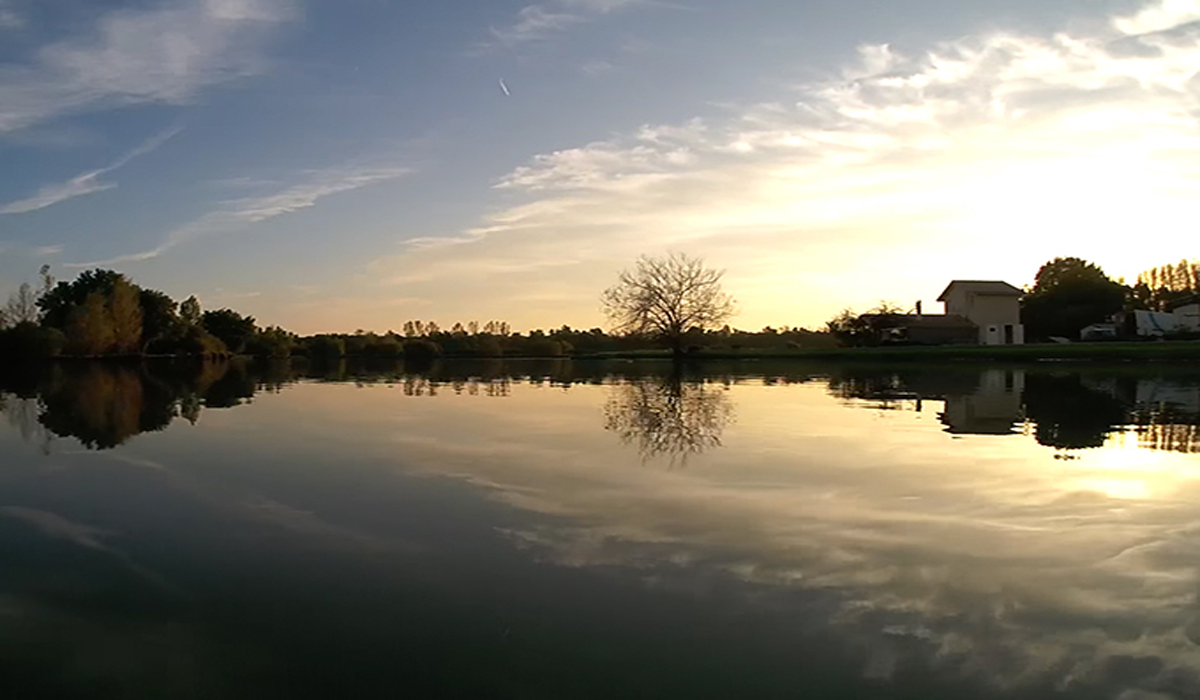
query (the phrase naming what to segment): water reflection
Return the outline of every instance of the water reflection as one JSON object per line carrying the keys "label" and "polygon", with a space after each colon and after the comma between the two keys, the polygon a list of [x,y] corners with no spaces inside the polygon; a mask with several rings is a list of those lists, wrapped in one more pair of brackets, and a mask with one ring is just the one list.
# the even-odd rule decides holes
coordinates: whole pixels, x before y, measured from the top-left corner
{"label": "water reflection", "polygon": [[685,376],[664,363],[573,363],[563,360],[516,363],[491,360],[426,365],[339,363],[309,366],[289,363],[104,364],[66,363],[29,371],[0,373],[0,412],[25,440],[48,445],[51,437],[73,437],[91,449],[112,449],[140,433],[160,431],[179,418],[195,425],[204,409],[232,408],[251,401],[257,392],[275,393],[299,381],[355,383],[359,387],[385,386],[396,388],[406,397],[438,397],[440,393],[502,399],[510,397],[517,383],[566,389],[582,384],[610,386],[603,410],[605,427],[638,451],[643,460],[667,458],[673,466],[721,444],[721,435],[735,413],[727,386],[746,380],[772,385],[824,382],[829,393],[851,404],[889,411],[927,411],[930,402],[940,402],[936,415],[946,432],[956,435],[1027,435],[1069,460],[1075,450],[1101,447],[1116,434],[1132,434],[1141,448],[1188,453],[1200,453],[1200,371],[1114,370],[1063,371],[1032,368],[814,366],[705,367],[704,377]]}
{"label": "water reflection", "polygon": [[[177,417],[195,424],[203,408],[224,408],[236,406],[250,399],[256,391],[271,390],[272,385],[245,363],[231,362],[193,364],[127,365],[108,363],[66,363],[41,367],[18,380],[0,385],[0,391],[11,390],[7,395],[0,394],[0,407],[27,440],[38,439],[48,443],[50,436],[75,438],[87,448],[100,450],[111,449],[123,444],[135,435],[163,430]],[[18,392],[31,386],[37,398],[21,398]]]}
{"label": "water reflection", "polygon": [[[1193,449],[1200,381],[1187,371],[752,365],[681,376],[665,365],[465,364],[421,368],[62,365],[0,390],[0,451],[15,436],[70,434],[103,451],[0,452],[0,550],[7,555],[0,575],[1,671],[27,663],[49,697],[67,677],[91,688],[132,678],[172,683],[124,697],[223,697],[379,695],[399,687],[421,697],[595,697],[598,677],[610,697],[1103,698],[1135,700],[1200,697],[1197,507],[1200,473]],[[680,462],[703,451],[707,469],[643,469],[636,456]],[[203,421],[205,430],[174,430],[133,445],[130,437],[178,419]],[[1069,450],[1078,460],[1056,464],[1050,456]]]}
{"label": "water reflection", "polygon": [[944,411],[938,415],[947,432],[955,434],[1001,435],[1028,432],[1038,444],[1064,451],[1102,447],[1112,435],[1131,429],[1137,436],[1140,447],[1181,452],[1200,452],[1200,377],[1193,371],[1174,371],[1167,378],[1152,368],[1150,376],[1139,376],[1132,370],[1055,371],[1018,368],[908,368],[886,371],[855,367],[833,374],[829,379],[829,392],[842,399],[862,401],[876,409],[922,411],[927,400],[944,401]]}
{"label": "water reflection", "polygon": [[647,377],[624,381],[612,386],[604,408],[605,429],[616,433],[626,445],[635,445],[643,461],[665,457],[671,466],[685,466],[689,457],[721,445],[722,433],[733,417],[734,409],[728,394],[728,386],[718,387],[700,380],[685,380],[678,372],[662,377]]}

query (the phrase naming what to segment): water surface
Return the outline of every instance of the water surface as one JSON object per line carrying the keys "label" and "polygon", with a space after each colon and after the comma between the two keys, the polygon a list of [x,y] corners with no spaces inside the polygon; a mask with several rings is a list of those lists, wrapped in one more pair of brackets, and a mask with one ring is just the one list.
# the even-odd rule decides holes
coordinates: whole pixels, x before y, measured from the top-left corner
{"label": "water surface", "polygon": [[675,370],[666,364],[556,362],[395,367],[112,366],[69,364],[0,377],[0,686],[8,697],[449,697],[1112,698],[1123,700],[1200,697],[1200,371],[1174,368],[1047,368],[712,364]]}

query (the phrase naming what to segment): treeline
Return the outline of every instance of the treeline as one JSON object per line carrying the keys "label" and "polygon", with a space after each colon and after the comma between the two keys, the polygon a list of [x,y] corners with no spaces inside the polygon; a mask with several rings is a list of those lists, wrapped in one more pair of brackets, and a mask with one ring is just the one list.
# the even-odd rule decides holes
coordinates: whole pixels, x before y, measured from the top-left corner
{"label": "treeline", "polygon": [[[302,337],[276,326],[260,327],[255,318],[227,308],[205,311],[194,296],[178,302],[163,292],[139,286],[119,272],[89,269],[70,282],[53,280],[48,267],[42,267],[39,287],[23,284],[0,312],[0,358],[191,356],[220,357],[243,355],[281,359],[298,354],[320,362],[347,357],[428,361],[441,357],[559,357],[634,352],[659,348],[659,339],[647,334],[614,335],[597,328],[585,330],[568,327],[515,333],[505,321],[455,323],[446,329],[433,321],[412,320],[401,323],[401,332],[378,333],[361,330],[351,334],[324,334]],[[833,341],[827,333],[787,327],[747,331],[727,327],[711,331],[692,330],[683,337],[683,346],[692,352],[701,348],[737,351],[831,346]]]}
{"label": "treeline", "polygon": [[1139,274],[1135,283],[1130,290],[1133,300],[1146,310],[1163,311],[1173,303],[1185,300],[1200,294],[1200,261],[1181,260],[1173,265],[1165,265],[1148,270]]}
{"label": "treeline", "polygon": [[282,358],[291,354],[297,336],[276,327],[259,328],[254,319],[228,309],[204,312],[194,295],[179,303],[161,291],[140,287],[121,274],[110,270],[88,270],[70,282],[55,282],[46,266],[42,268],[39,289],[23,284],[0,312],[0,355],[11,358],[82,357],[130,357],[150,355],[175,355],[220,357],[243,353]]}
{"label": "treeline", "polygon": [[[404,334],[360,331],[354,334],[326,334],[298,340],[297,353],[316,359],[334,359],[344,357],[423,360],[441,357],[491,358],[508,357],[559,357],[600,355],[654,350],[661,347],[659,340],[651,335],[613,335],[600,328],[585,330],[564,326],[551,330],[533,330],[524,334],[511,332],[509,324],[501,321],[456,323],[446,330],[434,321],[408,321],[403,324]],[[705,331],[694,330],[684,335],[684,346],[693,352],[701,348],[737,351],[811,347],[830,347],[834,342],[828,334],[800,328],[765,328],[757,333],[725,327],[719,330]]]}

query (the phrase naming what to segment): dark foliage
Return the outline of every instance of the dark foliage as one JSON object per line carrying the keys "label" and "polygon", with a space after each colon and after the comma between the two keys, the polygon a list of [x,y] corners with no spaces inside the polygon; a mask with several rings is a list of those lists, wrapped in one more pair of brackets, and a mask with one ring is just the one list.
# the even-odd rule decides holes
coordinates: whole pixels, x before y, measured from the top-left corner
{"label": "dark foliage", "polygon": [[202,312],[201,325],[212,335],[223,342],[230,353],[239,354],[245,351],[247,345],[255,336],[258,331],[254,317],[244,316],[230,309]]}
{"label": "dark foliage", "polygon": [[1043,340],[1056,336],[1078,339],[1080,330],[1089,324],[1107,322],[1111,316],[1124,308],[1127,291],[1123,285],[1109,278],[1098,266],[1076,257],[1065,257],[1052,260],[1043,265],[1036,274],[1034,286],[1022,300],[1022,322],[1026,327],[1026,336],[1033,340]]}

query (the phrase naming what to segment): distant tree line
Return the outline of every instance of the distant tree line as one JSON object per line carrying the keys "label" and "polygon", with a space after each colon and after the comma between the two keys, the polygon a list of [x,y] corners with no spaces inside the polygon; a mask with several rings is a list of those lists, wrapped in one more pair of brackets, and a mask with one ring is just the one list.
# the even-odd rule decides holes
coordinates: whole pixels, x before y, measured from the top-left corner
{"label": "distant tree line", "polygon": [[[612,334],[598,327],[586,330],[564,326],[549,330],[536,329],[523,334],[511,332],[509,325],[503,321],[456,323],[446,330],[434,321],[407,321],[402,326],[404,334],[359,331],[354,334],[323,334],[297,340],[297,353],[316,359],[330,360],[346,357],[389,359],[431,360],[441,357],[491,358],[508,357],[561,357],[649,351],[662,347],[661,337],[653,333]],[[734,329],[727,325],[719,329],[708,331],[693,329],[681,336],[679,341],[684,352],[694,352],[702,348],[728,351],[796,349],[803,347],[828,347],[833,344],[830,336],[821,332],[784,326],[779,328],[766,327],[756,332]]]}
{"label": "distant tree line", "polygon": [[1149,310],[1162,311],[1171,303],[1184,300],[1200,294],[1200,261],[1182,260],[1173,265],[1168,264],[1145,271],[1139,274],[1135,283],[1131,289],[1133,300],[1138,308],[1144,308]]}
{"label": "distant tree line", "polygon": [[[322,334],[304,337],[275,326],[260,327],[255,318],[227,308],[204,311],[194,295],[178,302],[162,291],[139,286],[119,272],[99,269],[85,271],[69,282],[54,280],[48,267],[42,267],[39,285],[23,284],[0,310],[0,358],[189,356],[220,357],[243,355],[280,359],[299,354],[320,362],[348,357],[388,360],[401,359],[427,361],[442,357],[558,357],[651,350],[667,344],[676,353],[691,353],[703,347],[732,352],[827,346],[833,343],[827,334],[795,327],[767,328],[755,332],[711,325],[712,318],[690,309],[693,319],[664,328],[650,324],[609,333],[600,328],[575,329],[565,325],[555,329],[517,333],[503,320],[457,322],[445,328],[434,321],[404,320],[399,331],[375,332],[360,330],[350,334]],[[695,260],[674,258],[690,274],[697,271]],[[716,278],[700,278],[711,287]]]}

